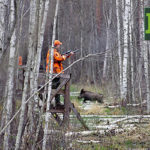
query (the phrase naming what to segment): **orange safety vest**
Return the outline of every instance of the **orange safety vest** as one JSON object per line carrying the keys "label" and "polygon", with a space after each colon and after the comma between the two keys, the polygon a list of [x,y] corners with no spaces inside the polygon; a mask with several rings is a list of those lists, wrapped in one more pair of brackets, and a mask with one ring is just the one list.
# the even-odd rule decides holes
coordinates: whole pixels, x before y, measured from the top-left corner
{"label": "orange safety vest", "polygon": [[[54,58],[53,71],[53,73],[60,73],[63,69],[62,60],[63,62],[66,58],[65,55],[61,55],[55,48],[54,50],[54,56],[53,54]],[[49,49],[47,53],[46,64],[46,73],[48,70],[48,64],[49,66],[49,73],[50,71],[51,62],[49,62],[50,55],[50,51]]]}

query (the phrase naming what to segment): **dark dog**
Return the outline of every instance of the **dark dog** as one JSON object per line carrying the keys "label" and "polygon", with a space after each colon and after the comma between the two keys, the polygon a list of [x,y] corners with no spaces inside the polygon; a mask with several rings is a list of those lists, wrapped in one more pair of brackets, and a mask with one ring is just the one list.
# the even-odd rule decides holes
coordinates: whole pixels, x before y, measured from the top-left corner
{"label": "dark dog", "polygon": [[103,103],[103,95],[101,94],[96,93],[84,90],[85,89],[81,89],[80,94],[78,97],[80,100],[80,98],[84,98],[84,102],[88,101],[86,100],[92,101],[96,101],[96,99],[99,103]]}

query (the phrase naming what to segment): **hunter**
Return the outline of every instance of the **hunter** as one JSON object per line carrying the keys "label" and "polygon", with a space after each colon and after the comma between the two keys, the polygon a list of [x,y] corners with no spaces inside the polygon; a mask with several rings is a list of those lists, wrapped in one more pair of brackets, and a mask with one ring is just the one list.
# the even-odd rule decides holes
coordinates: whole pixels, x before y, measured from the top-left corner
{"label": "hunter", "polygon": [[[64,54],[65,55],[61,55],[60,50],[60,48],[62,44],[63,43],[58,40],[55,40],[54,43],[54,57],[53,72],[54,74],[63,73],[63,67],[62,62],[66,60],[68,58],[74,54],[73,52],[69,52],[71,53],[66,55]],[[52,83],[52,87],[53,89],[57,89],[57,88],[60,84],[60,77],[56,77],[58,78],[53,79]],[[49,69],[50,72],[50,67],[51,65],[49,61],[50,55],[50,51],[49,49],[47,53],[46,64],[46,73]],[[60,102],[60,96],[58,93],[55,97],[55,104],[57,108],[59,108],[63,105]],[[49,64],[49,68],[48,67]]]}

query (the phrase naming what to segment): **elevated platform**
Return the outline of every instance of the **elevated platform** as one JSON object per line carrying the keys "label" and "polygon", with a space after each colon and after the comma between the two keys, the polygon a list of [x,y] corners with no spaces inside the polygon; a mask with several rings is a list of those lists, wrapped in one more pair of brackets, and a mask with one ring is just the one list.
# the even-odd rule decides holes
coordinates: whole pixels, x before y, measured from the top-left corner
{"label": "elevated platform", "polygon": [[[63,96],[63,107],[61,108],[52,108],[51,107],[50,112],[55,119],[61,127],[62,126],[69,126],[69,124],[70,112],[73,111],[77,118],[81,123],[85,129],[89,129],[88,128],[83,120],[80,115],[80,114],[75,107],[73,103],[71,103],[70,98],[70,83],[71,75],[69,74],[61,74],[56,77],[59,77],[60,79],[60,85],[56,88],[58,89],[52,89],[51,101],[57,94],[59,94]],[[23,86],[24,80],[25,71],[26,67],[24,66],[20,66],[18,69],[18,73],[17,86],[18,90],[23,90]],[[41,71],[40,70],[38,82],[39,86],[43,86],[46,83],[47,75],[45,72]],[[60,113],[63,114],[63,119],[60,118],[58,114]],[[44,89],[40,90],[41,95],[42,94],[44,93]],[[57,74],[53,74],[53,76],[57,76],[55,75]],[[47,93],[48,95],[48,90]]]}

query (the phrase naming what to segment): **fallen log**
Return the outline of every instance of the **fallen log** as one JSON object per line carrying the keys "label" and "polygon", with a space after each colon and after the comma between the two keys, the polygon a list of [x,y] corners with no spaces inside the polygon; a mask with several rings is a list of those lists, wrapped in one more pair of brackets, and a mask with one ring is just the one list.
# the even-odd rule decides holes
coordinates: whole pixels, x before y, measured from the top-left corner
{"label": "fallen log", "polygon": [[[142,106],[148,102],[144,101],[142,103],[134,104],[126,104],[126,106],[132,106],[133,107]],[[104,106],[104,108],[119,108],[123,106],[119,104],[117,105],[113,105],[107,104],[109,105]]]}
{"label": "fallen log", "polygon": [[113,131],[115,134],[122,132],[123,131],[134,130],[137,128],[133,125],[125,125],[123,128],[119,129],[117,125],[113,126],[106,126],[108,127],[103,126],[103,128],[101,125],[101,129],[103,130],[98,130],[88,131],[74,132],[68,132],[64,135],[67,137],[76,136],[74,137],[79,136],[87,136],[95,134],[100,135],[105,135]]}
{"label": "fallen log", "polygon": [[[136,129],[136,127],[129,127],[131,128],[121,129],[116,129],[106,130],[105,132],[105,130],[97,132],[98,135],[101,136],[114,136],[118,134],[120,134],[126,132],[132,131]],[[99,143],[102,141],[88,140],[89,141],[83,140],[76,140],[76,142],[85,144],[89,144],[93,143],[94,144]],[[93,132],[92,134],[94,134]]]}
{"label": "fallen log", "polygon": [[[150,115],[81,115],[81,117],[86,118],[93,118],[91,117],[100,118],[119,118],[132,117],[139,117],[146,118],[150,118]],[[70,115],[70,118],[74,118],[77,116],[73,115]],[[61,114],[60,116],[62,116]]]}
{"label": "fallen log", "polygon": [[96,144],[101,142],[102,141],[89,140],[90,141],[77,140],[76,141],[76,142],[86,144],[92,144],[90,143]]}
{"label": "fallen log", "polygon": [[142,116],[128,116],[124,118],[122,118],[118,120],[111,122],[111,124],[116,124],[123,121],[135,118],[138,119],[143,119],[145,117],[141,115]]}

